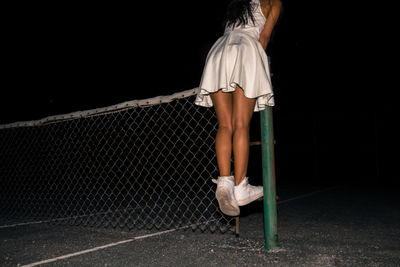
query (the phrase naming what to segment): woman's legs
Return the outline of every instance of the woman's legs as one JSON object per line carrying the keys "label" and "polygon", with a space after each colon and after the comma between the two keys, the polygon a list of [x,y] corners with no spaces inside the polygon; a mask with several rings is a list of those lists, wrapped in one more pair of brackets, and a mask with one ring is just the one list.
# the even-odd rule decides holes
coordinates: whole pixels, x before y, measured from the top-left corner
{"label": "woman's legs", "polygon": [[218,166],[220,172],[220,176],[217,181],[216,197],[218,201],[221,211],[226,214],[232,216],[237,216],[241,213],[235,196],[235,184],[234,179],[231,175],[231,166],[232,144],[232,136],[233,132],[232,127],[232,111],[233,97],[231,93],[223,93],[221,90],[211,95],[217,115],[218,121],[218,129],[216,139],[216,150]]}
{"label": "woman's legs", "polygon": [[256,98],[249,98],[245,97],[242,89],[238,85],[233,93],[233,112],[232,117],[233,139],[234,168],[235,183],[238,184],[241,182],[246,175],[247,171],[249,154],[249,135],[250,121],[254,111],[254,107],[256,102]]}
{"label": "woman's legs", "polygon": [[220,176],[231,176],[231,166],[232,144],[232,136],[233,132],[232,125],[232,111],[233,97],[231,93],[225,93],[220,90],[218,92],[211,94],[211,96],[217,116],[218,120],[218,129],[216,137],[216,148],[217,162],[220,174]]}
{"label": "woman's legs", "polygon": [[218,120],[218,130],[216,138],[216,150],[218,166],[220,172],[220,176],[229,176],[231,172],[231,162],[232,150],[233,148],[234,160],[234,166],[235,180],[236,184],[240,183],[246,175],[249,155],[249,130],[250,122],[256,101],[255,99],[245,97],[242,89],[238,85],[233,93],[225,93],[221,91],[212,94],[211,96],[216,112]]}

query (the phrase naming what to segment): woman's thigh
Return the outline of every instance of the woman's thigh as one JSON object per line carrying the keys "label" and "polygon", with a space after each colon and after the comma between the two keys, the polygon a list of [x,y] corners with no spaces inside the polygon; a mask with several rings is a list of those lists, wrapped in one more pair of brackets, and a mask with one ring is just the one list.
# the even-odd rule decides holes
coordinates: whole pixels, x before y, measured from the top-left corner
{"label": "woman's thigh", "polygon": [[233,123],[233,127],[248,127],[252,116],[254,112],[255,102],[256,104],[256,98],[247,98],[244,94],[244,92],[238,85],[233,93],[232,110]]}
{"label": "woman's thigh", "polygon": [[211,94],[211,96],[215,110],[217,115],[218,121],[220,127],[227,127],[232,128],[232,124],[233,104],[233,97],[232,93],[226,93],[221,90],[218,91],[218,92]]}

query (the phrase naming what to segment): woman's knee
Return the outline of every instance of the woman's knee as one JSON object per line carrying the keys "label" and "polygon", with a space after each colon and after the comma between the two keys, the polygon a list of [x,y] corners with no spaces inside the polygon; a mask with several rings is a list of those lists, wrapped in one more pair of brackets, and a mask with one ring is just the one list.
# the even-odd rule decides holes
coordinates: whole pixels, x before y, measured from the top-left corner
{"label": "woman's knee", "polygon": [[249,131],[250,123],[249,121],[242,119],[237,119],[232,121],[232,132],[234,133],[240,131]]}
{"label": "woman's knee", "polygon": [[232,123],[228,122],[222,122],[221,124],[221,121],[218,125],[218,131],[221,131],[227,134],[233,135],[231,134],[233,134],[233,130]]}

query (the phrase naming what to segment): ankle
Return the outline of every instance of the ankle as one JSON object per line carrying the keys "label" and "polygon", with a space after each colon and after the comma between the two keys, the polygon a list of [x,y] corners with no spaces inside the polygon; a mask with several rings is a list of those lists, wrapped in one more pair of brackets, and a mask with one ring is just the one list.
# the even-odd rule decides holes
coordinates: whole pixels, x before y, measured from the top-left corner
{"label": "ankle", "polygon": [[245,181],[246,177],[247,176],[243,176],[240,178],[239,179],[240,175],[239,177],[235,176],[234,181],[235,181],[235,185],[237,186],[241,184],[244,179]]}

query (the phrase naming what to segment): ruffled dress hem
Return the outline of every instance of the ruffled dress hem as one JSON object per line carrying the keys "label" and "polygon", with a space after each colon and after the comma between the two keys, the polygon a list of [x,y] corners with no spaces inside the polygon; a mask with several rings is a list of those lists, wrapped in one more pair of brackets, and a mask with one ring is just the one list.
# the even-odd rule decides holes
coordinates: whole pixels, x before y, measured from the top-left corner
{"label": "ruffled dress hem", "polygon": [[[235,83],[231,83],[229,87],[227,88],[222,88],[215,90],[209,90],[202,88],[198,88],[197,96],[196,97],[195,104],[200,106],[210,108],[208,107],[213,107],[213,103],[210,94],[220,91],[220,90],[227,93],[231,93],[235,91],[236,89],[236,85],[237,85],[242,88],[239,84]],[[272,93],[262,94],[263,95],[249,96],[245,89],[244,92],[245,97],[250,98],[257,98],[254,110],[256,113],[265,109],[269,106],[275,106],[274,98],[274,94]]]}

